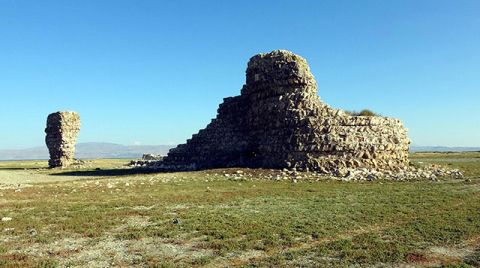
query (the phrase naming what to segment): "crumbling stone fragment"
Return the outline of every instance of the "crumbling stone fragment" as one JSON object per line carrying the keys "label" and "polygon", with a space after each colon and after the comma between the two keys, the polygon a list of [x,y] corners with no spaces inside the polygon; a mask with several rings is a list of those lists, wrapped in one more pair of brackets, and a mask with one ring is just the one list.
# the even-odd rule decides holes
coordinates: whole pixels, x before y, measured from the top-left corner
{"label": "crumbling stone fragment", "polygon": [[64,111],[62,112],[56,112],[49,115],[47,119],[47,125],[45,130],[46,134],[46,144],[49,150],[50,157],[49,162],[49,168],[62,167],[67,167],[74,162],[74,158],[75,146],[80,128],[80,117],[76,112]]}
{"label": "crumbling stone fragment", "polygon": [[240,96],[225,98],[218,110],[218,115],[206,128],[201,130],[184,144],[172,149],[164,159],[150,164],[150,167],[167,170],[189,170],[234,167],[269,168],[307,170],[335,174],[351,168],[366,168],[380,170],[394,170],[408,166],[408,150],[410,141],[407,136],[407,131],[399,120],[380,116],[352,116],[341,110],[331,108],[320,100],[317,94],[317,84],[305,59],[288,51],[278,50],[265,54],[258,54],[250,59],[246,72],[246,83],[242,88]]}

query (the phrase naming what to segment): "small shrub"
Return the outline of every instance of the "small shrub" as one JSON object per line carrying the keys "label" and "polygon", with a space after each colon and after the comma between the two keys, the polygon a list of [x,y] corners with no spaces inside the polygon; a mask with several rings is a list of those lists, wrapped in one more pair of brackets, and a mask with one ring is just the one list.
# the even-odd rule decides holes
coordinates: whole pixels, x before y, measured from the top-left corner
{"label": "small shrub", "polygon": [[40,235],[36,236],[35,235],[34,241],[37,243],[47,244],[49,243],[51,239],[48,238],[44,236]]}
{"label": "small shrub", "polygon": [[359,112],[355,111],[346,111],[349,115],[354,116],[378,116],[380,115],[368,109],[364,109]]}
{"label": "small shrub", "polygon": [[53,268],[58,267],[59,264],[57,260],[49,259],[44,259],[46,260],[41,260],[41,261],[37,263],[36,268]]}
{"label": "small shrub", "polygon": [[197,266],[201,265],[202,266],[206,265],[210,263],[212,259],[210,256],[203,256],[198,258],[197,258],[193,260],[191,264]]}
{"label": "small shrub", "polygon": [[377,114],[372,111],[367,109],[363,109],[363,110],[359,112],[359,116],[377,116]]}

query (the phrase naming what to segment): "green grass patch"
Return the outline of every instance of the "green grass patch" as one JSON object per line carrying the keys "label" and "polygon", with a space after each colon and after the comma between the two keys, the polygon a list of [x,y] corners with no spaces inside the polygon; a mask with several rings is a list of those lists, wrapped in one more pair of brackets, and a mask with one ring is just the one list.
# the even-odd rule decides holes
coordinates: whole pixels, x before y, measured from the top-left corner
{"label": "green grass patch", "polygon": [[[0,222],[1,237],[10,241],[0,247],[0,265],[8,267],[51,267],[82,263],[80,251],[91,250],[101,252],[100,259],[110,263],[156,267],[227,266],[281,266],[330,267],[413,264],[421,266],[423,261],[438,257],[437,265],[479,265],[479,245],[474,243],[480,234],[480,171],[476,153],[462,154],[412,154],[412,161],[418,165],[439,164],[462,169],[471,181],[458,180],[399,182],[380,181],[368,182],[311,181],[298,183],[255,180],[231,181],[222,176],[220,171],[204,172],[135,174],[127,173],[89,173],[85,176],[83,171],[122,169],[122,164],[116,160],[93,161],[94,166],[77,170],[78,180],[39,183],[16,192],[13,188],[0,190],[0,216],[12,217],[12,221]],[[455,258],[441,258],[429,252],[432,247],[467,248],[477,253]],[[0,166],[6,172],[20,172],[17,167],[30,165],[34,177],[36,163],[23,164],[16,162]],[[52,176],[76,170],[40,170],[41,176]],[[79,248],[70,248],[72,241],[77,241]],[[46,261],[42,254],[53,255]]]}

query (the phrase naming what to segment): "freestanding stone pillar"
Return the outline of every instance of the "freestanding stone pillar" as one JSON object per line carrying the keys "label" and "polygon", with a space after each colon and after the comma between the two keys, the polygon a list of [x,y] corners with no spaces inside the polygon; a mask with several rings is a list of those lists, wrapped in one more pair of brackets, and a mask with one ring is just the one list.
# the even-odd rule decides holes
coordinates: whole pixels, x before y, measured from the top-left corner
{"label": "freestanding stone pillar", "polygon": [[74,162],[74,158],[75,146],[80,128],[80,117],[76,112],[66,111],[56,112],[49,115],[47,119],[47,125],[45,130],[46,134],[46,144],[49,150],[50,157],[49,162],[49,168],[62,167],[67,167]]}

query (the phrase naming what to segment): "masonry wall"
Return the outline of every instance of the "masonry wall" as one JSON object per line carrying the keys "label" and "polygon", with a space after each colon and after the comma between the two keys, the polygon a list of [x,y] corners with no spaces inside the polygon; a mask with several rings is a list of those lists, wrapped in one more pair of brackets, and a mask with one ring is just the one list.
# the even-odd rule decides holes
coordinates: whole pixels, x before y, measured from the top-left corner
{"label": "masonry wall", "polygon": [[212,168],[231,167],[295,168],[301,170],[311,170],[330,173],[342,168],[400,169],[408,164],[408,154],[409,142],[406,131],[400,120],[383,117],[352,116],[340,110],[334,109],[322,102],[318,96],[316,82],[305,59],[287,51],[278,50],[267,54],[259,54],[250,59],[246,73],[246,83],[242,88],[240,96],[226,98],[219,108],[217,117],[205,128],[201,130],[184,144],[172,149],[164,160],[154,163],[153,167],[162,169],[189,170]]}

